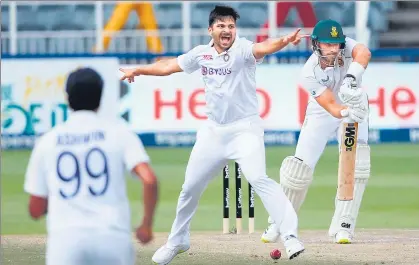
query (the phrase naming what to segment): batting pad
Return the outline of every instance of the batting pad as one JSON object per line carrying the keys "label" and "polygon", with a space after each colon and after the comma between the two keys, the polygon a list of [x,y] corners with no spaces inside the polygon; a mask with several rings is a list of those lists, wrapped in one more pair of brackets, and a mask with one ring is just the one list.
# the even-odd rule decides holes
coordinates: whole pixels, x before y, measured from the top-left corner
{"label": "batting pad", "polygon": [[342,229],[348,230],[353,235],[363,196],[368,180],[370,176],[370,147],[366,144],[358,144],[357,146],[355,168],[355,174],[354,197],[352,201],[341,201],[335,198],[335,211],[329,231],[329,235],[332,236],[339,230]]}
{"label": "batting pad", "polygon": [[284,192],[290,201],[294,208],[296,212],[298,212],[306,196],[309,187],[313,179],[313,173],[312,169],[308,166],[301,160],[293,156],[287,156],[284,160],[281,166],[280,171],[280,183]]}

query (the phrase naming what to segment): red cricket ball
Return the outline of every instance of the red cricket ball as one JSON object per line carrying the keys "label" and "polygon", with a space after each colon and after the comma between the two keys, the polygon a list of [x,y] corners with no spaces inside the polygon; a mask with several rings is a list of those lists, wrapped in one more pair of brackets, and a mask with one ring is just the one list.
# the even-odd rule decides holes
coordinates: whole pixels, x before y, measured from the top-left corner
{"label": "red cricket ball", "polygon": [[271,251],[270,254],[271,258],[275,260],[280,259],[281,255],[281,253],[279,249],[275,249]]}

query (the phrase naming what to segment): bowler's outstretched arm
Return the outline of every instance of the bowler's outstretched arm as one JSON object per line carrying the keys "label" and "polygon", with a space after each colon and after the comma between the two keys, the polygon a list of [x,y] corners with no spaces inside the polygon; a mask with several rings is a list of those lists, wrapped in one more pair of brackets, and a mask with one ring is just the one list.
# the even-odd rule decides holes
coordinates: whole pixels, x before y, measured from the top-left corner
{"label": "bowler's outstretched arm", "polygon": [[129,83],[134,81],[135,76],[143,75],[162,76],[167,76],[174,73],[183,71],[178,63],[177,58],[172,58],[170,59],[164,59],[148,65],[141,66],[137,68],[130,69],[126,69],[120,68],[119,70],[125,74],[121,79],[122,80],[128,79]]}
{"label": "bowler's outstretched arm", "polygon": [[303,35],[299,34],[299,33],[301,29],[297,29],[297,30],[290,34],[279,38],[271,38],[259,43],[254,44],[253,48],[253,52],[254,56],[256,59],[260,59],[267,55],[272,54],[282,49],[288,45],[290,43],[294,43],[292,44],[297,45],[301,40],[303,38],[309,37],[309,35]]}

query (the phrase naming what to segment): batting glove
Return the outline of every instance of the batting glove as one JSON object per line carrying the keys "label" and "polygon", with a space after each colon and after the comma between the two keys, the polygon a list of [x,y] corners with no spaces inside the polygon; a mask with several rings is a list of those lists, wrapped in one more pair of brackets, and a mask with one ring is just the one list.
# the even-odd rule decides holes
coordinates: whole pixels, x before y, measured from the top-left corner
{"label": "batting glove", "polygon": [[365,91],[361,91],[361,95],[360,96],[355,98],[356,99],[352,99],[345,103],[343,104],[349,107],[362,107],[368,109],[368,104],[369,106],[368,100],[368,96],[366,92]]}
{"label": "batting glove", "polygon": [[361,97],[362,95],[362,90],[358,88],[356,80],[354,76],[350,75],[346,75],[339,90],[338,95],[343,104],[350,102],[354,103],[362,101]]}
{"label": "batting glove", "polygon": [[341,109],[341,113],[342,117],[347,117],[349,118],[355,122],[361,123],[364,121],[368,114],[368,109],[367,109],[362,106],[352,108],[352,106],[342,110]]}

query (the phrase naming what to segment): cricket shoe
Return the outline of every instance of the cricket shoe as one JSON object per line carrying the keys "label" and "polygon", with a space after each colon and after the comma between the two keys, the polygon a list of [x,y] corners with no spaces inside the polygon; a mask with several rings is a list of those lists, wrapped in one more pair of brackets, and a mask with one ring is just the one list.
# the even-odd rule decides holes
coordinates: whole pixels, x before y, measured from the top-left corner
{"label": "cricket shoe", "polygon": [[275,223],[273,223],[269,225],[269,226],[264,232],[261,237],[261,241],[264,243],[274,243],[278,241],[280,234]]}
{"label": "cricket shoe", "polygon": [[340,244],[351,244],[353,236],[352,235],[349,231],[345,230],[339,230],[335,235],[335,243]]}
{"label": "cricket shoe", "polygon": [[188,245],[184,244],[174,247],[170,247],[165,244],[156,251],[152,258],[153,263],[155,264],[162,265],[166,265],[170,263],[174,258],[177,255],[186,252],[191,247]]}
{"label": "cricket shoe", "polygon": [[300,254],[304,252],[305,249],[303,245],[294,235],[289,235],[291,236],[287,236],[284,240],[284,245],[286,249],[287,254],[290,260],[295,258],[299,256]]}

